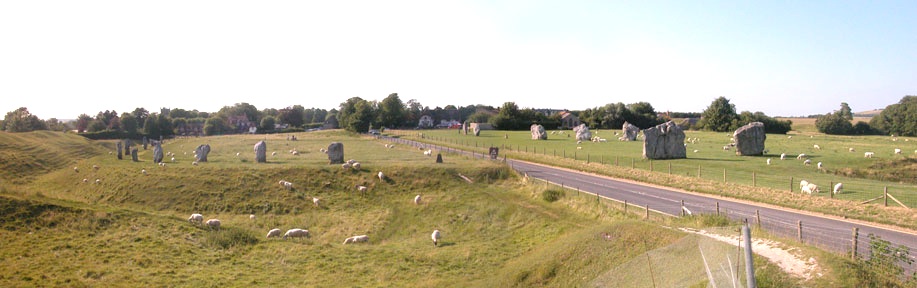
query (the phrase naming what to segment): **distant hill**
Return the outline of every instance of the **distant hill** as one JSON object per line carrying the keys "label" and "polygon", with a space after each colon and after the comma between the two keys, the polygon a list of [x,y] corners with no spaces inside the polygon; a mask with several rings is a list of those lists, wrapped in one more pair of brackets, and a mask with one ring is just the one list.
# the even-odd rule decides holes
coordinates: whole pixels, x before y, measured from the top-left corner
{"label": "distant hill", "polygon": [[885,109],[873,109],[875,110],[870,110],[859,112],[855,112],[854,115],[856,117],[873,117],[878,115]]}

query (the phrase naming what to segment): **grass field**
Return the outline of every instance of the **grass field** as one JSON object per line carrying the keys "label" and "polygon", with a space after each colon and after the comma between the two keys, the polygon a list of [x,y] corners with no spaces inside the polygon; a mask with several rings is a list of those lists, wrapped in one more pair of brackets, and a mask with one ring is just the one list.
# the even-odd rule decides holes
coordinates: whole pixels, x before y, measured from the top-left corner
{"label": "grass field", "polygon": [[[883,196],[887,188],[888,193],[908,207],[917,207],[917,186],[914,182],[917,177],[917,139],[900,137],[895,142],[892,137],[876,136],[833,136],[821,134],[805,135],[767,135],[765,156],[736,156],[733,148],[724,151],[723,146],[730,143],[731,133],[687,131],[685,137],[699,139],[698,143],[686,145],[688,159],[661,160],[653,161],[642,159],[642,141],[626,142],[616,141],[615,130],[592,131],[595,136],[606,138],[609,142],[585,142],[577,144],[571,131],[547,136],[549,140],[532,140],[528,131],[482,131],[479,136],[459,134],[457,130],[429,130],[424,131],[386,131],[394,136],[414,139],[486,153],[488,147],[499,147],[501,153],[514,158],[558,165],[603,174],[696,191],[751,200],[917,229],[917,213],[912,209],[879,206],[874,204],[863,205],[859,202]],[[812,197],[800,195],[799,181],[803,179],[817,184],[822,192]],[[833,185],[840,182],[844,185],[843,193],[837,194],[828,193]],[[795,159],[798,154],[807,154],[813,165],[804,165],[802,160]],[[866,151],[876,152],[875,158],[863,158]],[[894,148],[902,149],[904,154],[894,155]],[[779,160],[782,153],[787,153],[787,160]],[[889,206],[899,206],[895,201],[888,200]],[[816,167],[817,161],[824,164],[823,170]],[[873,202],[884,206],[884,200]],[[771,165],[766,164],[766,159],[771,159]]]}

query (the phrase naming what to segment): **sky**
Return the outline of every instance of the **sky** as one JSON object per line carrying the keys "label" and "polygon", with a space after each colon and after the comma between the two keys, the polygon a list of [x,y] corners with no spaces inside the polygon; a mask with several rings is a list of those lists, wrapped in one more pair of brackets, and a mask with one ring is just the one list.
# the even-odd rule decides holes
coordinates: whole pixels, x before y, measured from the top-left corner
{"label": "sky", "polygon": [[771,116],[801,116],[833,112],[845,101],[855,111],[878,109],[898,102],[903,96],[917,93],[917,1],[414,1],[0,1],[0,113],[25,107],[40,118],[74,119],[83,112],[92,116],[104,109],[127,113],[139,107],[155,112],[163,107],[212,112],[243,101],[261,109],[293,106],[333,109],[351,97],[380,101],[393,92],[404,102],[413,99],[430,108],[482,104],[498,107],[511,100],[521,108],[587,109],[611,103],[650,102],[657,111],[701,112],[717,97],[724,96],[740,111],[760,111]]}

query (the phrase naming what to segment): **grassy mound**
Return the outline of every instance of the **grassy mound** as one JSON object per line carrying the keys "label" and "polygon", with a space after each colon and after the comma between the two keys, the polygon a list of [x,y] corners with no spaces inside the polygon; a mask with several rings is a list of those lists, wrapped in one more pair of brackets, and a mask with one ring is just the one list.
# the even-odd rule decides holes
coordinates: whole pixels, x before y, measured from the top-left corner
{"label": "grassy mound", "polygon": [[60,169],[88,158],[102,154],[103,150],[102,146],[77,135],[46,131],[37,131],[25,133],[0,133],[0,178],[5,182],[20,184],[29,182],[39,175]]}

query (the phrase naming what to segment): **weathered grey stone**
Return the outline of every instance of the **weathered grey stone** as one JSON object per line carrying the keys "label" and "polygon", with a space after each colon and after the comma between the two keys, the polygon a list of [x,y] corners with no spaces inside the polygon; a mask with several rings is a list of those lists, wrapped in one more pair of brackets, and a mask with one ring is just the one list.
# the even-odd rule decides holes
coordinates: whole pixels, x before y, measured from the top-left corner
{"label": "weathered grey stone", "polygon": [[736,155],[744,156],[755,155],[762,155],[765,148],[765,143],[766,137],[764,124],[760,122],[753,122],[741,127],[733,133],[735,141]]}
{"label": "weathered grey stone", "polygon": [[207,157],[211,149],[209,144],[202,144],[204,145],[200,145],[195,149],[197,162],[208,162]]}
{"label": "weathered grey stone", "polygon": [[441,153],[437,153],[436,163],[443,163],[443,161]]}
{"label": "weathered grey stone", "polygon": [[686,149],[684,143],[685,135],[682,129],[673,122],[670,121],[665,123],[643,130],[644,138],[643,153],[643,157],[649,159],[671,159],[686,158]]}
{"label": "weathered grey stone", "polygon": [[639,128],[633,125],[628,122],[625,122],[622,128],[623,136],[620,137],[619,140],[626,141],[635,141],[638,134],[640,130]]}
{"label": "weathered grey stone", "polygon": [[122,155],[123,145],[121,141],[118,141],[116,145],[117,147],[117,158],[120,160],[124,159],[122,157]]}
{"label": "weathered grey stone", "polygon": [[131,157],[133,162],[138,162],[138,148],[133,148],[131,151]]}
{"label": "weathered grey stone", "polygon": [[474,126],[473,128],[473,132],[474,136],[479,136],[481,131],[481,128],[477,126]]}
{"label": "weathered grey stone", "polygon": [[154,163],[158,163],[162,162],[163,157],[163,153],[162,148],[160,143],[152,142],[153,148],[153,159]]}
{"label": "weathered grey stone", "polygon": [[467,123],[463,123],[461,129],[462,129],[462,133],[465,135],[469,134],[468,133],[468,127]]}
{"label": "weathered grey stone", "polygon": [[329,145],[327,149],[327,153],[329,161],[329,164],[340,164],[344,163],[344,147],[342,143],[338,142],[334,142]]}
{"label": "weathered grey stone", "polygon": [[145,135],[142,139],[142,145],[144,150],[147,150],[147,145],[148,147],[149,141],[148,139]]}
{"label": "weathered grey stone", "polygon": [[533,140],[546,140],[547,138],[547,134],[543,126],[538,124],[532,124],[530,127],[531,134]]}
{"label": "weathered grey stone", "polygon": [[260,141],[254,145],[254,151],[256,155],[256,163],[265,163],[266,161],[266,144],[264,141]]}
{"label": "weathered grey stone", "polygon": [[125,155],[130,155],[131,147],[133,144],[131,139],[125,139],[123,140],[124,144],[124,147]]}
{"label": "weathered grey stone", "polygon": [[592,137],[591,133],[588,127],[584,124],[581,124],[573,128],[576,134],[576,140],[581,141],[590,141]]}

